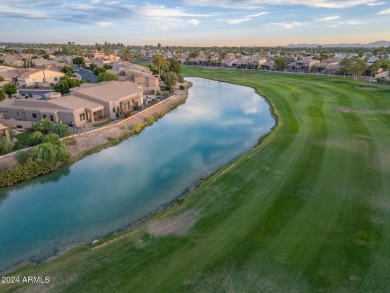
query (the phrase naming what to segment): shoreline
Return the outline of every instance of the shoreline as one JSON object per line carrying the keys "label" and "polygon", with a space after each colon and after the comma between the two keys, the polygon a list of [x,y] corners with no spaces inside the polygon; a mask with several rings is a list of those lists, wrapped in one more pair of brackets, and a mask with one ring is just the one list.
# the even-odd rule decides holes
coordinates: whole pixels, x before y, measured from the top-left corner
{"label": "shoreline", "polygon": [[[141,132],[145,128],[151,125],[157,120],[161,118],[166,114],[185,102],[188,96],[188,90],[175,94],[152,106],[130,117],[112,124],[86,132],[71,135],[61,139],[66,145],[66,149],[70,155],[70,159],[66,164],[62,164],[53,170],[47,173],[38,175],[33,177],[28,180],[19,180],[15,181],[10,184],[2,184],[0,181],[0,188],[13,186],[20,182],[26,182],[30,180],[47,174],[57,170],[63,167],[69,166],[78,161],[90,155],[115,145],[128,138]],[[11,165],[12,166],[0,172],[0,176],[12,171],[20,165],[16,161],[16,155],[18,150],[0,157],[0,162]],[[27,151],[33,148],[29,147],[19,151]],[[140,129],[138,130],[133,129],[136,124]]]}
{"label": "shoreline", "polygon": [[[120,228],[118,228],[101,236],[91,241],[75,242],[58,247],[53,255],[36,262],[25,260],[18,263],[2,271],[0,269],[0,273],[12,275],[24,270],[30,266],[36,266],[54,259],[78,249],[93,249],[101,245],[106,245],[106,244],[126,236],[128,234],[154,220],[166,216],[163,214],[170,212],[181,205],[185,201],[186,197],[199,187],[202,183],[220,171],[224,168],[228,168],[243,156],[261,144],[274,130],[279,124],[279,119],[271,102],[266,96],[260,94],[255,88],[237,83],[219,80],[211,78],[206,78],[212,80],[251,88],[261,97],[266,101],[269,106],[270,113],[276,123],[270,128],[268,132],[259,137],[256,143],[246,151],[222,165],[217,167],[216,169],[206,176],[202,176],[196,180],[180,194],[168,202],[162,204],[153,209],[140,218]],[[110,146],[117,144],[126,139],[124,138],[116,143],[90,153],[91,154],[98,152]],[[170,111],[174,109],[181,104],[181,103],[169,110]],[[186,76],[189,77],[197,77],[204,78],[199,76]],[[88,154],[78,160],[90,155]]]}

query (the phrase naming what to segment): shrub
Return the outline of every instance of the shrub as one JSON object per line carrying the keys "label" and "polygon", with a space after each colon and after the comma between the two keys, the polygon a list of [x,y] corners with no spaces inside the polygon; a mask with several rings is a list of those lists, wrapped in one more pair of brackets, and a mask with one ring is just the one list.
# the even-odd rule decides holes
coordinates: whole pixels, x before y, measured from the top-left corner
{"label": "shrub", "polygon": [[135,132],[133,133],[137,133],[141,132],[144,127],[142,124],[136,124],[134,126],[133,124],[132,130]]}
{"label": "shrub", "polygon": [[65,124],[59,123],[58,124],[54,124],[51,131],[56,134],[61,138],[66,136],[69,135],[68,125],[67,127]]}
{"label": "shrub", "polygon": [[1,137],[0,140],[0,155],[3,155],[8,153],[11,152],[14,146],[15,145],[11,142],[5,137]]}
{"label": "shrub", "polygon": [[146,125],[151,125],[154,121],[154,117],[148,117],[144,119]]}
{"label": "shrub", "polygon": [[120,139],[118,137],[114,137],[110,136],[106,138],[108,139],[108,141],[113,144],[115,144],[119,143]]}
{"label": "shrub", "polygon": [[44,135],[39,131],[35,131],[30,137],[30,145],[34,146],[39,144],[43,142],[44,139]]}
{"label": "shrub", "polygon": [[54,133],[49,133],[51,134],[46,135],[43,140],[44,143],[48,143],[57,144],[59,143],[59,137],[58,135]]}
{"label": "shrub", "polygon": [[16,155],[17,160],[20,165],[24,165],[30,158],[31,157],[29,152],[25,151],[18,151]]}

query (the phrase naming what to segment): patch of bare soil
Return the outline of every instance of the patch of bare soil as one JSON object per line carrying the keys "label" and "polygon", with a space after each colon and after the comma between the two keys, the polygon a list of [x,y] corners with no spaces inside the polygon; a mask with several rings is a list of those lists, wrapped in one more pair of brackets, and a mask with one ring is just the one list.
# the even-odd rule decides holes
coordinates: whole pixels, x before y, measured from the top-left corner
{"label": "patch of bare soil", "polygon": [[174,233],[179,234],[184,232],[191,227],[198,217],[198,213],[191,211],[183,214],[157,223],[153,225],[149,228],[149,232],[153,235],[158,236],[162,236]]}

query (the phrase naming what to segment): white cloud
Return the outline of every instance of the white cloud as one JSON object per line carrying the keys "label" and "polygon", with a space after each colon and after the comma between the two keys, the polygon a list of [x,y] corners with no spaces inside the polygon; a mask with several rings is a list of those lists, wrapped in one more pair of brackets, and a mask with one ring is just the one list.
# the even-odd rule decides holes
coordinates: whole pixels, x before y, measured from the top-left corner
{"label": "white cloud", "polygon": [[[345,23],[349,25],[357,25],[366,24],[369,22],[364,21],[350,20],[345,22]],[[342,24],[341,22],[340,24]]]}
{"label": "white cloud", "polygon": [[196,19],[191,19],[187,21],[189,22],[188,23],[195,26],[199,25],[200,21]]}
{"label": "white cloud", "polygon": [[105,27],[106,26],[110,26],[114,23],[110,22],[106,22],[100,21],[101,22],[96,22],[96,25]]}
{"label": "white cloud", "polygon": [[318,18],[317,21],[321,22],[325,22],[334,21],[340,19],[340,16],[330,16],[326,17]]}
{"label": "white cloud", "polygon": [[0,5],[0,16],[8,17],[7,16],[13,17],[13,16],[29,18],[38,18],[36,19],[46,18],[50,19],[50,18],[47,14],[40,12],[42,11],[34,10],[36,11],[30,10],[16,9],[11,7]]}
{"label": "white cloud", "polygon": [[334,29],[340,27],[337,25],[332,25],[328,26],[328,28]]}
{"label": "white cloud", "polygon": [[121,1],[108,1],[110,2],[105,2],[105,4],[111,6],[117,4],[121,3],[119,2]]}
{"label": "white cloud", "polygon": [[251,19],[247,18],[243,18],[241,19],[235,19],[227,20],[226,22],[230,24],[238,24],[249,21]]}
{"label": "white cloud", "polygon": [[283,27],[283,28],[287,29],[291,29],[295,27],[301,26],[304,23],[296,22],[281,22],[279,23],[270,23],[270,25]]}
{"label": "white cloud", "polygon": [[185,3],[189,5],[204,6],[219,7],[236,9],[238,8],[255,9],[261,7],[261,5],[302,5],[314,7],[327,8],[345,8],[368,4],[377,3],[377,0],[348,0],[344,1],[336,0],[244,0],[240,1],[232,0],[199,0],[195,1],[191,0],[184,0]]}
{"label": "white cloud", "polygon": [[208,17],[212,15],[206,14],[195,14],[184,12],[186,11],[181,8],[166,8],[166,7],[162,5],[163,6],[153,6],[137,7],[132,11],[137,14],[149,17],[165,18],[168,17]]}
{"label": "white cloud", "polygon": [[[249,21],[250,20],[253,18],[254,18],[268,14],[268,12],[259,12],[259,13],[247,15],[242,17],[242,18],[237,19],[233,19],[227,20],[225,21],[229,24],[238,24]],[[219,18],[217,21],[221,21]]]}
{"label": "white cloud", "polygon": [[377,14],[380,15],[385,15],[390,14],[390,9],[386,9],[386,10],[381,11]]}
{"label": "white cloud", "polygon": [[245,16],[248,18],[253,18],[261,16],[268,14],[268,12],[260,12],[258,13]]}
{"label": "white cloud", "polygon": [[372,6],[378,6],[383,5],[386,3],[384,2],[376,2],[372,3],[369,3],[365,5]]}

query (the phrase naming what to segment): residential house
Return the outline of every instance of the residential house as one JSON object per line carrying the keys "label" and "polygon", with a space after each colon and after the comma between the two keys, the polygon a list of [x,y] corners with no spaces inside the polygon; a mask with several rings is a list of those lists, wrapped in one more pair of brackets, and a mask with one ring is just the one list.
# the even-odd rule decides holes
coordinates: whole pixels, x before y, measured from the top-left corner
{"label": "residential house", "polygon": [[32,59],[32,60],[34,63],[36,68],[52,68],[63,67],[63,64],[59,63],[58,62],[54,60],[40,59]]}
{"label": "residential house", "polygon": [[237,59],[235,58],[225,58],[221,60],[221,66],[226,67],[232,67],[235,62],[237,62]]}
{"label": "residential house", "polygon": [[340,58],[330,58],[328,59],[323,61],[317,64],[316,64],[312,67],[312,71],[314,72],[328,74],[333,74],[337,72],[340,68],[340,63],[342,59]]}
{"label": "residential house", "polygon": [[18,76],[16,77],[15,81],[17,85],[20,85],[25,87],[36,86],[50,86],[50,84],[54,84],[58,82],[62,76],[66,75],[62,72],[46,69],[33,69],[35,70],[31,70],[25,71]]}
{"label": "residential house", "polygon": [[320,61],[319,60],[309,59],[303,59],[293,62],[289,63],[286,67],[287,70],[291,72],[310,72],[313,66],[320,63]]}
{"label": "residential house", "polygon": [[263,70],[268,70],[266,71],[274,70],[275,68],[275,64],[274,60],[270,60],[262,64],[258,67],[258,69]]}
{"label": "residential house", "polygon": [[88,122],[93,122],[96,120],[104,117],[103,105],[69,95],[58,98],[47,100],[15,99],[7,99],[1,102],[0,103],[0,114],[2,113],[3,118],[7,119],[36,122],[44,118],[46,118],[55,123],[61,122],[70,125],[80,126]]}
{"label": "residential house", "polygon": [[160,90],[159,81],[159,77],[158,77],[151,75],[141,74],[143,75],[138,75],[134,76],[134,80],[135,84],[142,86],[144,95],[156,95]]}
{"label": "residential house", "polygon": [[[136,110],[143,106],[143,88],[141,86],[129,81],[112,81],[96,84],[98,86],[86,88],[80,88],[80,90],[74,92],[71,94],[86,100],[92,101],[104,106],[104,113],[106,117],[114,119],[121,113]],[[117,113],[119,109],[120,113]]]}

